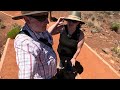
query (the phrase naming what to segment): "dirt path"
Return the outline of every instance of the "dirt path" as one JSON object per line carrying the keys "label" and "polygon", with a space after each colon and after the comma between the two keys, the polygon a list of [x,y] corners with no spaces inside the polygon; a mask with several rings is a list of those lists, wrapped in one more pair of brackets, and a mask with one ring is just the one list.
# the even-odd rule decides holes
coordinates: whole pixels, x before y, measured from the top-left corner
{"label": "dirt path", "polygon": [[[78,77],[78,79],[82,78],[83,79],[119,79],[120,77],[120,76],[110,65],[105,62],[105,60],[101,61],[103,60],[101,59],[87,47],[86,42],[83,46],[82,50],[77,59],[82,65],[84,69],[83,73]],[[54,38],[54,43],[55,43],[54,47],[55,51],[56,51],[58,43],[59,35],[55,35]]]}
{"label": "dirt path", "polygon": [[[78,79],[82,79],[80,78],[85,79],[120,79],[120,75],[110,66],[108,66],[110,65],[106,63],[105,60],[101,59],[94,53],[88,48],[86,44],[85,43],[80,54],[77,59],[77,60],[81,62],[81,63],[84,68],[84,69],[83,73],[79,76],[78,75]],[[4,58],[3,66],[2,66],[0,74],[1,78],[6,79],[17,79],[18,69],[18,68],[15,61],[15,52],[13,46],[13,40],[10,39],[8,48],[5,50],[7,50]],[[56,53],[57,53],[56,51],[58,43],[59,35],[55,35],[54,37],[53,35],[54,44],[53,46]],[[7,10],[6,12],[9,14],[14,15],[14,12],[10,12],[10,14]],[[22,21],[21,23],[23,23]]]}

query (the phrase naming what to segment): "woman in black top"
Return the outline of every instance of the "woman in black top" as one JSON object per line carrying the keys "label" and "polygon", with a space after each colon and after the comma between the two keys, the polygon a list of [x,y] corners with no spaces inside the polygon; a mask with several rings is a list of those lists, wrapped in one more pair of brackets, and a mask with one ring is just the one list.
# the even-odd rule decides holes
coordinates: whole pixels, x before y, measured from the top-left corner
{"label": "woman in black top", "polygon": [[[72,69],[72,66],[75,66],[76,59],[79,54],[84,42],[84,34],[80,29],[82,24],[86,24],[81,20],[81,16],[80,12],[76,11],[72,11],[70,15],[68,17],[64,18],[65,17],[60,17],[57,22],[48,29],[51,33],[51,34],[55,34],[60,33],[60,36],[58,48],[57,50],[60,58],[60,66],[61,68],[65,68],[66,67],[66,63],[67,61],[67,66],[66,70],[69,71],[73,70]],[[67,24],[63,24],[63,22],[62,24],[63,20],[67,21]]]}

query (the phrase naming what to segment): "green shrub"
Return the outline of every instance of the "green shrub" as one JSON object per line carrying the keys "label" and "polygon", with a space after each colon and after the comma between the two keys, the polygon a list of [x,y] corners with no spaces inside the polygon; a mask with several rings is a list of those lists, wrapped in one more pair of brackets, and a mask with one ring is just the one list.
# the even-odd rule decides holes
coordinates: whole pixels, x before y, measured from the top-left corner
{"label": "green shrub", "polygon": [[15,39],[16,35],[20,32],[21,28],[21,26],[17,24],[13,24],[13,26],[11,30],[7,33],[7,37],[13,39]]}
{"label": "green shrub", "polygon": [[116,54],[120,54],[120,46],[116,46],[118,47],[115,47],[111,50]]}
{"label": "green shrub", "polygon": [[118,31],[120,27],[120,23],[112,23],[111,30],[112,28],[112,31],[118,32]]}

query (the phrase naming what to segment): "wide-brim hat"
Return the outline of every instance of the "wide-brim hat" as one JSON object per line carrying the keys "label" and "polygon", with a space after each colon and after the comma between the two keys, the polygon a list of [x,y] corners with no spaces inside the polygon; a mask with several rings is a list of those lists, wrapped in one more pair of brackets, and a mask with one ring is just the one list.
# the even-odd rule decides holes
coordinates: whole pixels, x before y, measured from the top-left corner
{"label": "wide-brim hat", "polygon": [[50,11],[21,11],[21,15],[13,17],[11,18],[15,20],[22,19],[24,17],[22,16],[34,15],[38,15],[36,14],[41,15],[44,13],[48,13]]}
{"label": "wide-brim hat", "polygon": [[71,14],[67,16],[69,17],[65,17],[64,20],[72,20],[80,22],[83,24],[84,24],[86,23],[82,20],[81,15],[82,14],[78,11],[73,11],[69,13]]}

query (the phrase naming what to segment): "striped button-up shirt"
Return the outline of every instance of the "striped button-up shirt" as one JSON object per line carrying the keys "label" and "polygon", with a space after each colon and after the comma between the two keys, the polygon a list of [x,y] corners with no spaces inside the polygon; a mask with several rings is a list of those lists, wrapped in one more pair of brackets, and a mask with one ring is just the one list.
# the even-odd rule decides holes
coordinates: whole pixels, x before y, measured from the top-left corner
{"label": "striped button-up shirt", "polygon": [[57,62],[56,64],[57,59],[56,55],[52,48],[51,48],[45,44],[40,41],[39,42],[39,38],[44,38],[48,40],[48,42],[52,44],[53,42],[52,36],[47,32],[49,31],[47,31],[40,33],[36,33],[31,30],[30,29],[26,23],[25,26],[21,29],[23,30],[27,30],[31,36],[31,37],[25,34],[18,34],[15,39],[14,43],[14,47],[16,52],[16,60],[19,70],[19,76],[18,74],[19,79],[49,79],[55,75],[57,71],[56,68],[56,66]]}

